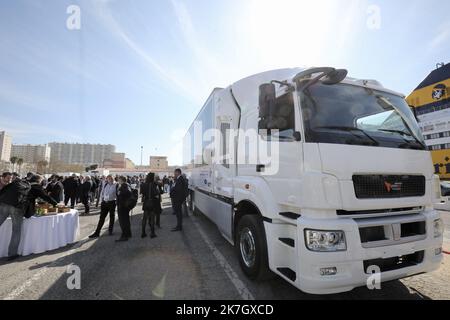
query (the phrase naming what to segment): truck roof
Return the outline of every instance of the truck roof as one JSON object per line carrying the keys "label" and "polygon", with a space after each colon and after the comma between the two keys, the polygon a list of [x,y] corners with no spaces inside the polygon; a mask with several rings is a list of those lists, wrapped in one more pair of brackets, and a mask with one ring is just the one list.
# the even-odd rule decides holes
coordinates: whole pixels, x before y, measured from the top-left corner
{"label": "truck roof", "polygon": [[[259,93],[258,89],[261,84],[269,82],[273,80],[281,81],[288,80],[290,81],[300,72],[310,68],[289,68],[283,69],[273,70],[253,75],[240,80],[234,83],[226,89],[231,89],[243,112],[251,108],[256,106],[259,100]],[[382,91],[400,96],[405,97],[403,94],[384,88],[378,81],[374,80],[357,79],[349,77],[347,77],[342,83],[370,88],[376,90]]]}

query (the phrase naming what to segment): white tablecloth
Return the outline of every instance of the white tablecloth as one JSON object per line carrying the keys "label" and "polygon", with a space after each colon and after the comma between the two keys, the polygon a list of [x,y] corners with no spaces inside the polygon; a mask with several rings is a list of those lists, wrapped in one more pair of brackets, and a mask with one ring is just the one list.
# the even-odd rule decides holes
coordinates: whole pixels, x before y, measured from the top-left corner
{"label": "white tablecloth", "polygon": [[[18,254],[24,256],[32,254],[37,254],[63,247],[69,244],[76,242],[79,234],[79,213],[74,209],[67,213],[61,213],[53,216],[33,217],[24,220]],[[11,218],[8,218],[0,228],[0,257],[4,257],[8,256],[8,248],[11,236],[12,226]]]}

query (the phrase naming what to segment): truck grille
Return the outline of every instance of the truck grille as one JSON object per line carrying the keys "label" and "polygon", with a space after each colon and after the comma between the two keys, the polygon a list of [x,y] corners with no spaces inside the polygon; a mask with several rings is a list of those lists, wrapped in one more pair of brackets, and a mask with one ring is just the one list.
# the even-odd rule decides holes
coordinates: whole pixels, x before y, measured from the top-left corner
{"label": "truck grille", "polygon": [[417,197],[425,195],[425,176],[399,175],[353,175],[353,181],[356,197],[359,199],[369,199],[392,198]]}
{"label": "truck grille", "polygon": [[[394,232],[391,232],[393,226],[389,225],[383,225],[363,227],[359,229],[360,236],[363,247],[368,247],[371,245],[364,245],[367,244],[372,243],[374,247],[378,245],[382,246],[385,245],[391,245],[396,244],[396,241],[400,241],[405,242],[409,240],[418,240],[418,237],[421,238],[426,235],[426,225],[425,221],[417,221],[415,222],[410,222],[399,224],[397,239],[394,239]],[[389,243],[383,243],[379,241],[389,241]],[[414,239],[407,239],[412,237]]]}
{"label": "truck grille", "polygon": [[367,274],[367,271],[370,266],[378,266],[381,272],[391,271],[413,266],[417,265],[423,262],[424,256],[424,251],[418,251],[418,252],[408,255],[398,257],[394,257],[385,259],[381,259],[365,260],[364,263],[364,269]]}
{"label": "truck grille", "polygon": [[385,209],[367,210],[351,211],[341,210],[337,210],[337,215],[340,216],[363,215],[386,214],[394,215],[395,214],[406,214],[417,213],[423,211],[424,207],[408,207],[404,208]]}

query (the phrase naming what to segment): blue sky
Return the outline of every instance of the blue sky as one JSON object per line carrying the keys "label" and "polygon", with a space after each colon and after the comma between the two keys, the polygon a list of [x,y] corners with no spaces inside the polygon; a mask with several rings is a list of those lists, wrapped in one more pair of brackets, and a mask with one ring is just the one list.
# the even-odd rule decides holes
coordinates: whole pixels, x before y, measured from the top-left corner
{"label": "blue sky", "polygon": [[[150,155],[168,155],[170,164],[180,164],[182,150],[179,141],[213,88],[226,86],[239,79],[258,72],[283,67],[312,66],[330,66],[347,68],[351,76],[378,80],[391,89],[409,94],[439,62],[449,62],[450,42],[450,1],[414,1],[318,0],[312,1],[290,0],[217,0],[213,1],[195,0],[82,0],[0,0],[0,129],[9,131],[15,143],[82,142],[115,144],[118,152],[125,152],[136,164],[140,164],[140,145],[144,146],[144,164]],[[81,30],[66,29],[67,7],[74,4],[81,8]],[[373,5],[380,10],[379,28],[369,28],[367,24],[373,16]]]}

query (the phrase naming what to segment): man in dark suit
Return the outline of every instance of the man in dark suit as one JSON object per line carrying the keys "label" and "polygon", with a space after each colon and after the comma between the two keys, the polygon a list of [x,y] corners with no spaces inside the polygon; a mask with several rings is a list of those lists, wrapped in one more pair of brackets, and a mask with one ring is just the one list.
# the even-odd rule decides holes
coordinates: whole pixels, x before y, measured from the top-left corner
{"label": "man in dark suit", "polygon": [[170,196],[172,200],[173,210],[176,215],[177,219],[177,226],[171,230],[175,232],[182,231],[182,205],[186,198],[186,183],[182,175],[181,169],[176,169],[174,172],[174,183],[170,191]]}
{"label": "man in dark suit", "polygon": [[92,187],[92,183],[91,178],[90,176],[86,176],[83,183],[81,184],[80,189],[80,197],[81,201],[85,208],[84,216],[85,215],[89,215],[90,209],[89,201],[90,199],[90,194]]}
{"label": "man in dark suit", "polygon": [[58,203],[64,201],[64,194],[63,196],[64,191],[64,187],[61,181],[61,177],[56,176],[58,175],[53,175],[50,179],[50,180],[46,188],[47,194],[58,202]]}
{"label": "man in dark suit", "polygon": [[64,181],[63,186],[64,184],[65,200],[64,200],[66,207],[70,199],[71,204],[71,208],[74,209],[76,202],[77,195],[79,186],[79,182],[75,174],[74,174],[70,177]]}

